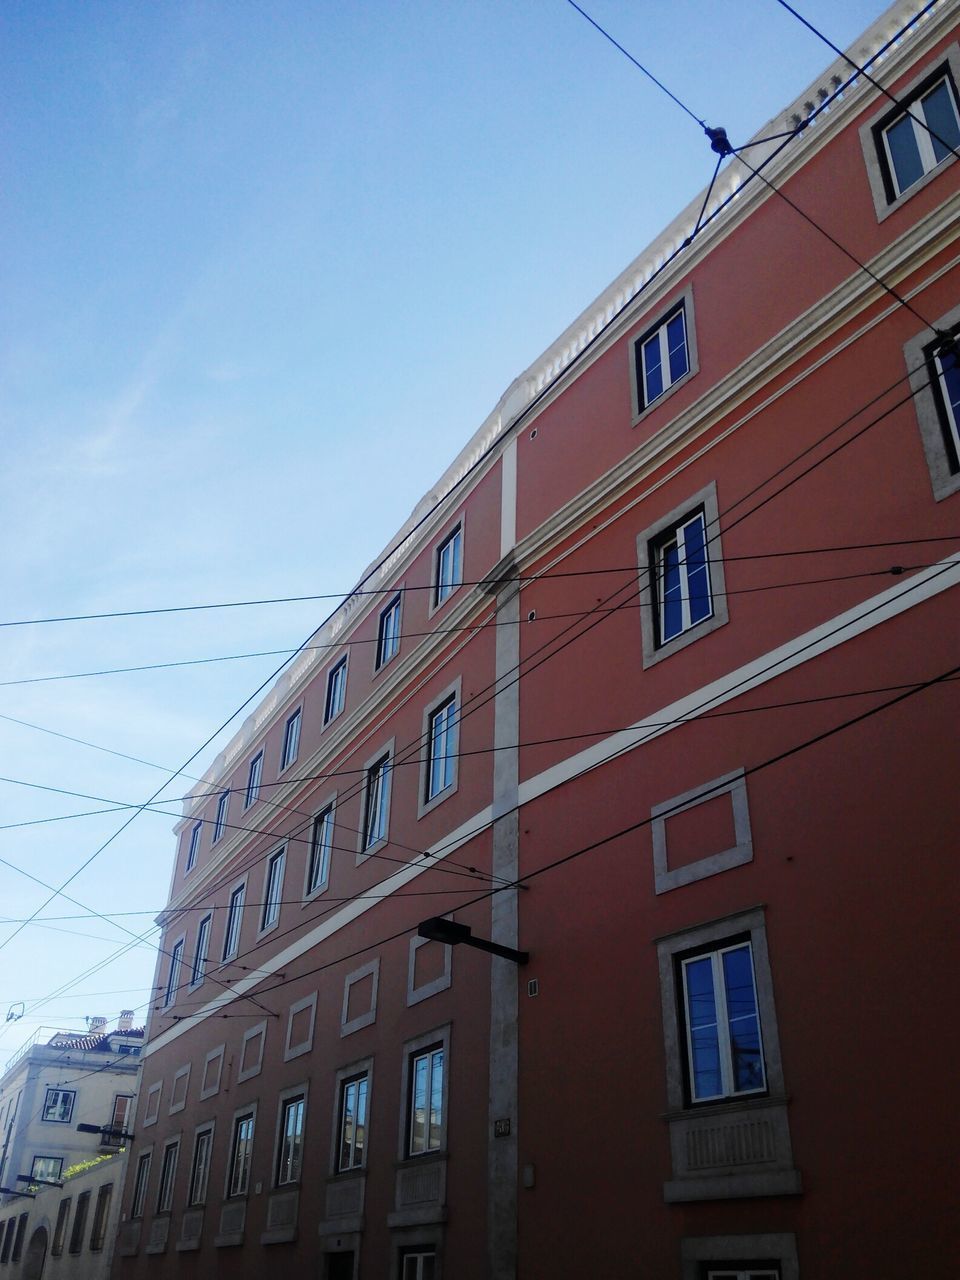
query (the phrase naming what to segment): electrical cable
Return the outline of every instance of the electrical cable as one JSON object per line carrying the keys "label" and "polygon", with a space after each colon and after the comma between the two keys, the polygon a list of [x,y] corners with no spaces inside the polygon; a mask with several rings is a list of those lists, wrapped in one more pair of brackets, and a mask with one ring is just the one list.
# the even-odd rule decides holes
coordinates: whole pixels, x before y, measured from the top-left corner
{"label": "electrical cable", "polygon": [[[960,666],[955,666],[932,678],[912,686],[895,697],[796,744],[756,764],[744,768],[744,777],[751,776],[824,741],[918,694],[960,674]],[[526,883],[649,825],[655,820],[669,817],[674,810],[666,809],[637,821],[518,877],[517,883]],[[283,987],[320,973],[412,933],[418,926],[414,924],[318,966],[285,978],[269,987],[263,994],[266,998]],[[676,805],[676,811],[688,807],[691,799],[700,800],[708,798],[724,784],[715,781]],[[472,902],[458,905],[458,910],[463,910],[489,899],[498,889],[479,894]],[[200,1012],[173,1018],[177,1022],[200,1016]]]}

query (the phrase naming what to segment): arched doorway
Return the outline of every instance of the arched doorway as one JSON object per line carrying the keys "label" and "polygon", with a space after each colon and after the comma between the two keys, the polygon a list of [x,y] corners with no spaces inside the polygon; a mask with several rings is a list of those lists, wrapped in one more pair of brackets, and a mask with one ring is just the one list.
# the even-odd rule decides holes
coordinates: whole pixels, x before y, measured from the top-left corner
{"label": "arched doorway", "polygon": [[24,1280],[42,1280],[48,1245],[48,1234],[46,1228],[41,1226],[36,1229],[31,1236],[26,1252],[22,1272]]}

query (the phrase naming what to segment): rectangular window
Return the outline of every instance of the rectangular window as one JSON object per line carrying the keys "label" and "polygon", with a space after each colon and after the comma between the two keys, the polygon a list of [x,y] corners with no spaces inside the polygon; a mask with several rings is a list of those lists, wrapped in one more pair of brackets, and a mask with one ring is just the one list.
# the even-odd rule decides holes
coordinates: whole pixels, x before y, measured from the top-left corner
{"label": "rectangular window", "polygon": [[189,872],[195,864],[198,855],[203,822],[196,822],[191,831],[190,839],[186,863],[185,872]]}
{"label": "rectangular window", "polygon": [[954,350],[929,357],[940,414],[949,470],[953,473],[960,471],[960,363]]}
{"label": "rectangular window", "polygon": [[63,1157],[39,1156],[33,1158],[30,1178],[34,1181],[59,1181],[62,1171],[63,1163]]}
{"label": "rectangular window", "polygon": [[114,1100],[114,1104],[109,1125],[102,1135],[101,1140],[101,1145],[107,1145],[117,1148],[124,1147],[131,1107],[133,1099],[131,1095],[117,1095]]}
{"label": "rectangular window", "polygon": [[139,1218],[143,1216],[146,1200],[152,1154],[148,1152],[139,1157],[130,1212],[132,1218]]}
{"label": "rectangular window", "polygon": [[364,799],[363,842],[362,849],[367,850],[386,838],[388,826],[389,793],[390,787],[390,754],[388,751],[367,769]]}
{"label": "rectangular window", "polygon": [[400,1255],[401,1261],[400,1280],[435,1280],[436,1272],[436,1252],[432,1249],[404,1249]]}
{"label": "rectangular window", "polygon": [[46,1091],[45,1100],[42,1112],[42,1120],[60,1123],[69,1123],[72,1118],[75,1096],[75,1091],[49,1088]]}
{"label": "rectangular window", "polygon": [[180,986],[183,959],[184,939],[179,939],[171,951],[170,965],[164,1003],[167,1007],[175,1000]]}
{"label": "rectangular window", "polygon": [[0,1263],[7,1263],[12,1246],[16,1222],[16,1218],[12,1217],[7,1221],[2,1246],[0,1249]]}
{"label": "rectangular window", "polygon": [[209,951],[209,944],[212,921],[212,915],[207,915],[199,922],[191,978],[191,986],[197,986],[204,980]]}
{"label": "rectangular window", "polygon": [[299,1182],[302,1166],[305,1099],[300,1095],[285,1100],[282,1104],[281,1115],[280,1138],[276,1176],[276,1185],[280,1186]]}
{"label": "rectangular window", "polygon": [[343,711],[345,703],[345,695],[347,675],[347,658],[345,654],[328,673],[327,680],[324,713],[324,725],[331,721]]}
{"label": "rectangular window", "polygon": [[214,1130],[207,1128],[198,1131],[195,1141],[188,1197],[189,1206],[202,1206],[206,1199]]}
{"label": "rectangular window", "polygon": [[312,831],[307,888],[308,896],[320,891],[328,883],[334,828],[334,807],[331,803],[314,818]]}
{"label": "rectangular window", "polygon": [[691,371],[688,350],[685,308],[683,302],[671,314],[634,342],[635,379],[638,413],[642,412]]}
{"label": "rectangular window", "polygon": [[258,801],[259,797],[263,764],[263,752],[261,751],[250,761],[244,807],[248,808]]}
{"label": "rectangular window", "polygon": [[229,900],[227,920],[224,939],[222,958],[226,960],[236,954],[239,944],[245,893],[245,885],[240,885],[232,893]]}
{"label": "rectangular window", "polygon": [[457,696],[454,692],[442,704],[430,713],[428,721],[427,759],[425,797],[427,803],[454,783],[457,748],[458,726]]}
{"label": "rectangular window", "polygon": [[281,772],[295,762],[298,757],[301,725],[301,709],[297,708],[288,718],[285,725],[280,767]]}
{"label": "rectangular window", "polygon": [[229,1168],[228,1196],[246,1195],[248,1189],[254,1133],[254,1116],[252,1112],[235,1118]]}
{"label": "rectangular window", "polygon": [[338,1146],[337,1171],[342,1172],[363,1167],[365,1162],[369,1076],[367,1071],[341,1082],[338,1121]]}
{"label": "rectangular window", "polygon": [[29,1214],[23,1213],[18,1217],[11,1261],[15,1263],[19,1262],[21,1258],[25,1235]]}
{"label": "rectangular window", "polygon": [[89,1245],[91,1251],[98,1251],[102,1250],[106,1236],[107,1224],[113,1189],[112,1183],[99,1187]]}
{"label": "rectangular window", "polygon": [[654,542],[651,570],[656,583],[656,623],[658,643],[662,645],[710,617],[713,612],[708,561],[704,512],[699,511]]}
{"label": "rectangular window", "polygon": [[892,198],[897,198],[952,155],[960,143],[960,120],[958,116],[956,92],[951,76],[947,74],[940,77],[934,84],[919,91],[904,103],[906,110],[898,109],[893,118],[879,127],[879,136]]}
{"label": "rectangular window", "polygon": [[51,1252],[54,1257],[62,1256],[72,1201],[72,1197],[66,1197],[60,1201],[51,1247]]}
{"label": "rectangular window", "polygon": [[158,1213],[169,1212],[172,1207],[174,1187],[179,1149],[179,1141],[175,1141],[166,1145],[163,1152],[158,1191],[157,1208]]}
{"label": "rectangular window", "polygon": [[77,1254],[81,1252],[91,1194],[89,1190],[78,1194],[77,1204],[70,1237],[69,1248],[69,1254]]}
{"label": "rectangular window", "polygon": [[410,1095],[408,1117],[408,1140],[407,1153],[411,1156],[441,1149],[443,1138],[443,1089],[444,1049],[441,1044],[414,1055],[410,1065]]}
{"label": "rectangular window", "polygon": [[376,657],[376,669],[380,668],[396,655],[400,646],[401,595],[397,594],[381,612],[379,618]]}
{"label": "rectangular window", "polygon": [[212,843],[216,843],[221,837],[225,829],[230,795],[230,791],[226,790],[220,796],[218,801],[214,829],[212,837]]}
{"label": "rectangular window", "polygon": [[261,931],[275,924],[279,919],[282,895],[282,888],[285,854],[285,849],[281,848],[270,857],[267,866],[261,922]]}
{"label": "rectangular window", "polygon": [[462,525],[458,524],[437,547],[435,558],[434,608],[438,607],[453,594],[462,581]]}
{"label": "rectangular window", "polygon": [[766,1083],[757,997],[750,942],[743,942],[682,960],[681,969],[690,1099],[693,1103],[765,1091]]}

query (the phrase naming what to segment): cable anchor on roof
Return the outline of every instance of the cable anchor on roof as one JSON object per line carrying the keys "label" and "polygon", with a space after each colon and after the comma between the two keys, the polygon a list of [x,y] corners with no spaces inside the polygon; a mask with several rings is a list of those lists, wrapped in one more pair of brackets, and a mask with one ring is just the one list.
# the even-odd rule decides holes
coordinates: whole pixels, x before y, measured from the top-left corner
{"label": "cable anchor on roof", "polygon": [[733,148],[729,141],[725,128],[719,126],[714,128],[704,125],[704,131],[710,142],[711,149],[721,157],[733,154]]}

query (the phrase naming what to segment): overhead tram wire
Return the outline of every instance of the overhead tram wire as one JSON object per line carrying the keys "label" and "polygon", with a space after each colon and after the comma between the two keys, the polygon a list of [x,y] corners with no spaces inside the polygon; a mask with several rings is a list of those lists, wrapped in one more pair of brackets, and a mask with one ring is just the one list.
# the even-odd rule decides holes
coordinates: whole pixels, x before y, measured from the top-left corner
{"label": "overhead tram wire", "polygon": [[[744,776],[751,776],[804,751],[921,693],[956,677],[960,672],[960,666],[955,666],[932,678],[913,685],[893,698],[794,745],[744,770]],[[518,877],[518,883],[526,883],[652,824],[655,816],[649,815],[635,822]],[[409,934],[417,928],[417,923],[371,942],[313,968],[276,982],[262,993],[267,997],[284,987],[330,969]],[[693,800],[708,799],[723,784],[714,782],[699,790]],[[458,910],[465,910],[490,898],[495,890],[482,893],[469,902],[458,905]],[[177,1023],[197,1017],[199,1013],[176,1018]],[[670,817],[671,809],[658,813],[657,818]],[[676,808],[686,808],[691,800],[689,796]]]}
{"label": "overhead tram wire", "polygon": [[[460,488],[478,467],[482,465],[489,453],[506,434],[515,432],[521,423],[525,421],[552,387],[553,383],[549,383],[537,393],[512,422],[507,429],[482,452],[442,497],[438,499],[436,504],[415,523],[397,546],[392,548],[368,571],[355,590],[362,588],[383,565],[388,557],[394,554],[433,514],[445,502]],[[567,369],[575,365],[584,359],[595,343],[602,337],[609,325],[614,322],[625,309],[633,305],[638,297],[669,267],[678,255],[689,247],[693,237],[689,237],[669,255],[632,296],[627,298],[608,323],[573,356]],[[183,767],[190,763],[249,703],[284,669],[295,654],[277,669],[241,706],[190,758]],[[135,819],[141,808],[127,820],[108,841],[91,855],[65,884],[74,878]],[[699,229],[701,230],[722,212],[738,193],[731,193],[706,218]],[[758,177],[760,171],[777,156],[790,139],[788,138],[781,146],[776,148],[761,164],[754,172]],[[145,804],[144,808],[152,802],[164,788],[160,788]],[[20,930],[19,928],[15,934],[0,944],[0,951]],[[34,918],[51,901],[49,900],[36,911]],[[829,103],[829,99],[822,105],[821,109]],[[317,632],[315,628],[308,640]],[[717,149],[714,144],[716,140],[712,138],[712,145]],[[691,117],[697,119],[691,111]]]}
{"label": "overhead tram wire", "polygon": [[[59,673],[0,681],[0,688],[196,666],[266,657],[285,656],[320,649],[340,650],[378,644],[378,636],[344,640],[320,645],[307,645],[296,648],[212,656],[75,672]],[[904,546],[954,540],[954,534],[914,539],[889,540],[885,542],[755,553],[729,558],[737,560],[767,559],[842,552],[886,546]],[[0,719],[170,774],[173,770],[168,767],[30,722],[0,714]],[[493,619],[452,625],[422,632],[402,631],[398,639],[430,638],[444,634],[478,633],[489,628],[529,626],[527,619],[505,620]],[[562,577],[598,577],[621,573],[636,574],[637,565],[623,565],[563,572],[512,576],[503,578],[504,583],[518,582],[522,587]],[[584,610],[558,613],[539,614],[535,620],[540,623],[579,616]],[[788,582],[767,584],[757,590],[773,590],[794,584]],[[180,776],[199,783],[204,779],[181,772]],[[480,585],[464,581],[461,586]],[[261,786],[276,785],[264,781]],[[867,570],[863,573],[868,576],[874,570]]]}
{"label": "overhead tram wire", "polygon": [[[863,412],[864,408],[869,408],[898,385],[904,379],[898,379],[892,386],[874,397],[867,405],[856,411],[841,423],[827,431],[816,441],[811,445],[800,451],[798,455],[776,470],[771,476],[760,482],[752,489],[737,499],[723,512],[719,513],[717,528],[707,539],[708,544],[720,536],[719,521],[722,517],[758,492],[768,484],[770,480],[778,477],[790,468],[796,461],[805,457],[857,417]],[[904,403],[910,399],[914,392],[910,392],[903,400],[899,401],[862,427],[852,436],[843,441],[826,455],[822,458],[816,460],[802,472],[781,485],[779,489],[768,495],[748,510],[740,515],[737,519],[726,526],[724,533],[764,506],[832,457],[837,453],[887,417]],[[565,640],[562,646],[541,658],[536,666],[540,665],[568,645],[585,634],[611,613],[628,603],[632,596],[620,602],[616,608],[605,613],[596,619],[581,631]],[[489,827],[489,823],[482,827],[476,828],[463,839],[457,839],[457,846],[461,845],[480,834]],[[246,866],[247,870],[266,857],[270,851],[266,850],[263,854],[256,856]],[[536,667],[529,667],[524,671],[514,668],[517,673],[509,683],[515,683],[522,675],[527,674]],[[442,848],[433,851],[430,856],[435,858],[442,855]],[[218,885],[211,886],[209,892],[215,892],[217,888],[222,888],[225,880]],[[612,593],[605,603],[625,589],[621,587],[620,591]],[[640,587],[634,587],[632,595],[637,595]],[[534,651],[533,657],[549,645],[543,645],[540,651]],[[295,828],[296,832],[302,831],[304,827]],[[275,839],[279,840],[283,838],[279,834]],[[480,709],[475,705],[472,710]]]}
{"label": "overhead tram wire", "polygon": [[[867,405],[856,411],[846,419],[836,426],[832,428],[812,444],[808,446],[792,459],[775,471],[772,476],[767,478],[763,481],[759,482],[756,486],[745,495],[735,501],[728,510],[732,509],[764,487],[768,483],[770,479],[775,478],[791,467],[797,460],[801,459],[820,445],[855,418],[862,412],[873,405],[886,394],[897,386],[903,379],[896,379],[896,382],[873,398],[867,404]],[[739,519],[741,519],[752,513],[752,511],[758,509],[780,493],[798,480],[802,478],[817,466],[827,459],[823,458],[814,463],[799,476],[795,477],[773,494],[769,495],[748,512],[739,517],[737,523],[739,523]],[[875,425],[895,409],[899,407],[900,401],[898,404],[887,410],[877,418],[873,420],[858,432],[855,437],[852,437],[846,441],[841,443],[838,449],[833,450],[829,456],[831,456],[841,448],[845,447],[847,443],[851,443],[853,439],[858,438],[866,430]],[[467,838],[474,838],[476,834],[479,834],[480,830],[479,828],[476,832],[471,833]],[[708,542],[719,536],[719,531],[712,535]],[[565,643],[570,643],[574,639],[578,638],[576,635]],[[110,958],[108,958],[103,963],[105,964],[110,962]],[[210,890],[215,892],[215,887]],[[466,841],[460,841],[457,843],[463,843]],[[283,837],[279,836],[276,838],[280,839]],[[435,851],[435,853],[439,853],[439,851]],[[727,513],[721,513],[722,515]]]}

